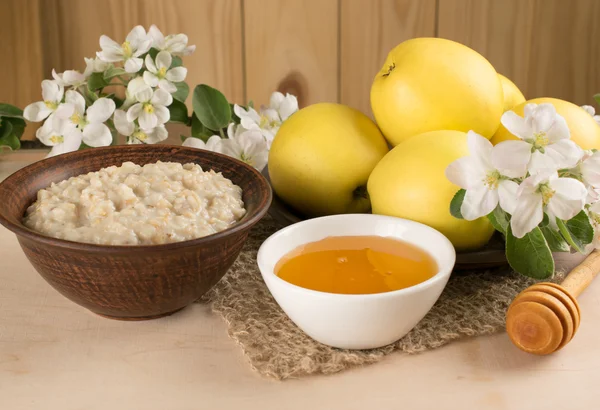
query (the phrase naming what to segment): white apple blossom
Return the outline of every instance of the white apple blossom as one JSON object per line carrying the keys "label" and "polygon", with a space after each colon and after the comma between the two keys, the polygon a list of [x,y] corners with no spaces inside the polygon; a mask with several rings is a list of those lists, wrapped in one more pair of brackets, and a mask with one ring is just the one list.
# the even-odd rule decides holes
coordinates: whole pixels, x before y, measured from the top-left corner
{"label": "white apple blossom", "polygon": [[109,146],[112,142],[112,135],[109,128],[104,124],[112,115],[115,109],[115,102],[108,98],[99,98],[89,107],[85,110],[85,101],[82,95],[76,91],[71,90],[66,92],[66,101],[70,103],[74,106],[74,112],[69,118],[70,126],[70,130],[66,131],[65,135],[70,138],[75,135],[82,139],[85,144],[92,147]]}
{"label": "white apple blossom", "polygon": [[578,169],[580,173],[582,180],[586,186],[600,188],[600,151],[593,152],[591,151],[585,151],[581,161],[576,170]]}
{"label": "white apple blossom", "polygon": [[580,107],[585,110],[588,114],[592,116],[596,122],[596,123],[600,125],[600,115],[595,115],[595,110],[593,106],[588,105],[584,105]]}
{"label": "white apple blossom", "polygon": [[146,90],[152,92],[152,88],[146,84],[143,78],[140,76],[132,79],[129,82],[126,89],[126,97],[123,103],[120,108],[126,110],[134,104],[138,102],[138,100],[136,97],[137,93]]}
{"label": "white apple blossom", "polygon": [[544,170],[525,179],[519,187],[516,207],[511,219],[511,229],[514,236],[518,238],[522,238],[542,222],[544,211],[548,215],[551,226],[556,227],[556,218],[563,220],[569,220],[579,213],[584,207],[587,195],[587,191],[583,183],[573,178],[560,178],[555,171]]}
{"label": "white apple blossom", "polygon": [[538,105],[529,103],[525,107],[525,116],[521,117],[512,111],[505,112],[501,118],[501,122],[507,130],[521,140],[515,141],[505,141],[496,145],[493,155],[501,168],[519,170],[526,166],[528,171],[532,174],[548,169],[570,168],[576,165],[583,153],[580,147],[570,140],[570,131],[564,118],[556,112],[555,107],[551,104],[546,103]]}
{"label": "white apple blossom", "polygon": [[164,125],[159,125],[152,129],[141,129],[135,121],[128,121],[126,111],[118,109],[120,110],[115,110],[114,117],[114,123],[115,127],[119,133],[127,138],[127,144],[155,144],[168,138],[168,133]]}
{"label": "white apple blossom", "polygon": [[78,150],[81,144],[81,135],[77,134],[69,133],[70,127],[67,120],[62,120],[57,118],[53,118],[46,121],[36,132],[36,136],[44,145],[53,147],[47,157],[50,157]]}
{"label": "white apple blossom", "polygon": [[246,109],[238,105],[234,105],[234,112],[240,119],[240,123],[245,129],[252,130],[256,130],[260,131],[266,141],[269,148],[283,121],[287,120],[292,114],[298,110],[298,105],[297,98],[289,93],[285,96],[279,92],[274,92],[271,97],[269,107],[261,107],[260,111],[256,111],[253,107],[249,107]]}
{"label": "white apple blossom", "polygon": [[222,140],[221,153],[240,160],[248,164],[261,171],[267,163],[268,159],[268,148],[265,140],[261,133],[257,130],[248,130],[241,126],[237,126],[232,123],[228,128],[228,138]]}
{"label": "white apple blossom", "polygon": [[446,170],[446,177],[453,183],[466,190],[465,196],[461,208],[461,213],[466,220],[474,220],[490,213],[499,205],[505,211],[512,214],[516,205],[516,195],[518,188],[518,184],[509,178],[521,178],[526,175],[524,169],[517,173],[500,170],[493,159],[492,153],[494,148],[489,140],[470,130],[467,137],[470,156],[460,158],[449,165]]}
{"label": "white apple blossom", "polygon": [[189,137],[182,143],[183,146],[195,148],[202,149],[210,151],[222,153],[222,146],[223,146],[221,137],[217,135],[213,135],[205,142],[199,138]]}
{"label": "white apple blossom", "polygon": [[71,86],[76,88],[86,83],[87,77],[83,74],[75,70],[67,70],[62,73],[57,73],[53,68],[52,75],[55,81],[60,85],[64,87],[68,87]]}
{"label": "white apple blossom", "polygon": [[147,71],[144,72],[143,77],[146,84],[152,87],[158,87],[170,93],[176,92],[177,90],[175,83],[184,81],[187,74],[187,69],[184,67],[178,67],[170,68],[172,63],[172,58],[170,53],[166,51],[162,51],[157,54],[155,61],[148,53],[145,60]]}
{"label": "white apple blossom", "polygon": [[61,118],[65,118],[71,115],[73,111],[73,107],[71,104],[62,102],[64,94],[64,87],[56,81],[48,80],[42,80],[42,93],[43,101],[32,103],[25,107],[23,115],[28,121],[37,122],[41,121],[47,118],[52,114],[56,114]]}
{"label": "white apple blossom", "polygon": [[173,99],[171,95],[167,91],[160,89],[152,90],[150,87],[142,88],[135,93],[135,97],[138,102],[130,107],[127,112],[127,121],[132,122],[137,118],[141,129],[152,129],[159,125],[166,123],[170,118],[170,113],[167,107],[172,103]]}
{"label": "white apple blossom", "polygon": [[86,62],[86,67],[83,74],[86,79],[93,73],[103,72],[109,68],[110,63],[103,61],[97,57],[95,58],[84,58],[85,64]]}
{"label": "white apple blossom", "polygon": [[180,56],[192,54],[196,49],[196,45],[187,46],[188,38],[185,34],[168,35],[165,37],[161,31],[153,24],[149,29],[148,34],[152,40],[152,47],[158,50],[168,52],[173,55]]}
{"label": "white apple blossom", "polygon": [[139,57],[149,51],[152,44],[152,40],[143,27],[138,24],[127,36],[125,42],[119,44],[104,34],[100,38],[100,45],[103,50],[96,55],[102,60],[109,63],[124,62],[124,68],[127,73],[136,73],[143,67],[143,60]]}

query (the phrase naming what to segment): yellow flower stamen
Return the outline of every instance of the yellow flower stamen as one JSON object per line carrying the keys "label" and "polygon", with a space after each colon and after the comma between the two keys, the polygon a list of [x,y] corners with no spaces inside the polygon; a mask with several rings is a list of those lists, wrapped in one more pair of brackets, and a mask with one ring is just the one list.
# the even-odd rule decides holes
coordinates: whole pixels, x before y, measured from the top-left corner
{"label": "yellow flower stamen", "polygon": [[135,132],[132,135],[134,138],[139,140],[143,142],[147,140],[148,136],[143,131],[139,130]]}
{"label": "yellow flower stamen", "polygon": [[153,105],[149,103],[145,103],[143,106],[143,110],[147,113],[149,114],[153,114],[154,113],[154,109]]}
{"label": "yellow flower stamen", "polygon": [[71,122],[81,128],[83,128],[87,123],[84,117],[79,114],[80,113],[75,112],[70,118]]}
{"label": "yellow flower stamen", "polygon": [[57,109],[59,104],[55,102],[51,101],[44,101],[44,103],[48,109],[55,110]]}
{"label": "yellow flower stamen", "polygon": [[55,144],[59,144],[64,142],[64,138],[65,137],[61,136],[54,135],[50,137],[49,140],[50,141]]}
{"label": "yellow flower stamen", "polygon": [[538,132],[533,135],[534,139],[533,143],[535,148],[539,149],[542,148],[542,149],[549,145],[549,139],[547,136],[546,132]]}
{"label": "yellow flower stamen", "polygon": [[157,74],[156,74],[158,78],[162,79],[166,76],[167,70],[167,69],[168,68],[164,67],[159,70],[158,70]]}
{"label": "yellow flower stamen", "polygon": [[548,184],[543,184],[538,187],[538,191],[542,196],[543,205],[547,205],[555,194],[555,191],[550,188]]}
{"label": "yellow flower stamen", "polygon": [[125,41],[121,46],[125,58],[129,58],[132,57],[133,53],[131,45],[128,41]]}
{"label": "yellow flower stamen", "polygon": [[494,190],[498,188],[498,185],[501,177],[500,173],[496,170],[492,171],[489,171],[486,175],[483,181],[485,186],[487,186],[489,190]]}
{"label": "yellow flower stamen", "polygon": [[259,127],[265,129],[263,128],[270,127],[275,127],[277,124],[278,123],[274,120],[270,120],[266,115],[262,114],[260,116],[260,120]]}

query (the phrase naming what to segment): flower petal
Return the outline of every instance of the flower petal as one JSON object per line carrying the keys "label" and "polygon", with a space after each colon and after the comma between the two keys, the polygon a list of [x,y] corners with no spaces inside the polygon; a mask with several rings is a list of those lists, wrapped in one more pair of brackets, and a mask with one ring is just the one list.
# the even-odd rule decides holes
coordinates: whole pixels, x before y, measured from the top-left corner
{"label": "flower petal", "polygon": [[157,106],[154,106],[154,113],[157,119],[158,125],[163,124],[169,121],[170,119],[170,113],[169,109],[164,106],[159,105],[155,105]]}
{"label": "flower petal", "polygon": [[526,175],[527,164],[529,163],[531,156],[531,145],[523,141],[511,141],[504,141],[493,147],[491,157],[491,162],[494,168],[498,169],[502,174],[511,177],[520,177]]}
{"label": "flower petal", "polygon": [[164,79],[159,80],[158,85],[159,88],[171,94],[177,91],[177,87],[171,82],[166,79],[162,78]]}
{"label": "flower petal", "polygon": [[220,136],[214,135],[213,134],[206,142],[206,149],[210,151],[219,152],[222,144],[222,140]]}
{"label": "flower petal", "polygon": [[136,25],[130,32],[126,37],[126,41],[133,45],[137,46],[140,42],[146,41],[148,38],[146,31],[143,26],[139,25]]}
{"label": "flower petal", "polygon": [[[59,105],[55,111],[54,115],[59,118],[62,119],[66,119],[72,116],[75,110],[75,106],[72,104],[67,102]],[[66,92],[69,93],[70,91]]]}
{"label": "flower petal", "polygon": [[23,114],[24,118],[32,122],[38,122],[43,120],[49,116],[53,111],[49,108],[48,108],[44,102],[36,102],[29,105],[25,107]]}
{"label": "flower petal", "polygon": [[554,178],[549,180],[549,186],[555,191],[555,195],[559,195],[563,198],[570,200],[584,200],[587,195],[587,190],[583,183],[573,178]]}
{"label": "flower petal", "polygon": [[182,146],[190,147],[200,149],[206,149],[206,144],[201,139],[193,137],[188,137],[182,144]]}
{"label": "flower petal", "polygon": [[544,103],[538,105],[535,110],[532,114],[532,123],[533,133],[548,132],[554,124],[556,119],[556,109],[552,104],[548,103]]}
{"label": "flower petal", "polygon": [[159,71],[158,70],[150,54],[147,54],[145,58],[145,65],[149,72],[153,74],[155,74]]}
{"label": "flower petal", "polygon": [[501,120],[502,125],[511,133],[518,138],[523,139],[530,138],[533,134],[533,130],[524,118],[518,115],[512,111],[507,111],[502,115]]}
{"label": "flower petal", "polygon": [[134,132],[135,128],[135,123],[128,121],[126,112],[122,110],[116,110],[114,113],[114,123],[115,127],[120,134],[126,136],[130,136]]}
{"label": "flower petal", "polygon": [[143,108],[143,106],[141,103],[137,103],[130,107],[127,112],[127,121],[132,122],[139,117],[142,112]]}
{"label": "flower petal", "polygon": [[163,69],[163,68],[168,70],[170,67],[172,63],[172,59],[171,54],[167,51],[160,51],[157,55],[155,60],[156,64],[156,68],[159,70]]}
{"label": "flower petal", "polygon": [[147,144],[155,144],[160,142],[163,141],[168,138],[168,132],[165,127],[164,125],[158,125],[158,126],[153,129],[154,130],[144,131],[147,136],[147,138],[145,142]]}
{"label": "flower petal", "polygon": [[596,187],[600,188],[600,151],[597,151],[587,158],[581,163],[580,168],[583,179],[586,183]]}
{"label": "flower petal", "polygon": [[127,60],[124,67],[126,72],[129,73],[135,73],[141,70],[143,66],[143,62],[142,58],[136,57],[132,57],[128,59]]}
{"label": "flower petal", "polygon": [[176,67],[167,71],[166,76],[166,77],[169,81],[176,82],[180,82],[185,80],[187,73],[187,68],[183,67]]}
{"label": "flower petal", "polygon": [[83,142],[87,145],[93,147],[109,146],[112,142],[112,135],[109,129],[105,124],[101,123],[91,123],[86,125],[82,133],[83,137]]}
{"label": "flower petal", "polygon": [[143,73],[143,77],[144,81],[148,86],[153,87],[157,87],[159,83],[159,79],[155,74],[150,71],[146,71]]}
{"label": "flower petal", "polygon": [[164,36],[162,32],[158,29],[156,25],[152,25],[149,29],[148,34],[149,36],[152,40],[152,46],[157,49],[161,50],[164,46]]}
{"label": "flower petal", "polygon": [[576,166],[579,161],[583,156],[584,152],[573,140],[563,139],[545,147],[546,154],[552,158],[556,164],[557,168],[570,168]]}
{"label": "flower petal", "polygon": [[474,189],[467,189],[461,208],[461,213],[465,220],[471,221],[487,215],[493,211],[498,204],[498,194],[497,190],[491,190],[483,185]]}
{"label": "flower petal", "polygon": [[75,112],[81,115],[85,112],[85,100],[83,96],[78,92],[73,90],[66,91],[65,102],[74,105],[74,112]]}
{"label": "flower petal", "polygon": [[484,185],[483,181],[486,175],[486,171],[477,160],[469,156],[460,158],[451,163],[445,170],[445,174],[448,180],[454,184],[464,189],[474,189]]}
{"label": "flower petal", "polygon": [[43,80],[41,84],[42,84],[42,91],[43,101],[58,103],[62,100],[63,95],[64,91],[64,87],[60,85],[55,81],[51,80]]}
{"label": "flower petal", "polygon": [[567,123],[565,119],[560,115],[556,113],[554,122],[551,127],[547,132],[547,137],[551,143],[555,143],[561,140],[566,140],[570,139],[570,131]]}
{"label": "flower petal", "polygon": [[156,115],[152,113],[148,113],[147,111],[143,110],[142,109],[140,116],[138,117],[138,121],[141,129],[151,129],[157,126],[158,124],[158,120]]}
{"label": "flower petal", "polygon": [[511,230],[513,235],[518,238],[521,238],[539,225],[543,218],[542,196],[540,194],[533,192],[522,192],[519,196],[514,212],[511,219]]}
{"label": "flower petal", "polygon": [[299,108],[298,103],[297,97],[288,93],[285,98],[281,104],[279,110],[278,110],[280,115],[281,121],[287,120],[293,113],[297,112]]}
{"label": "flower petal", "polygon": [[[91,123],[102,123],[109,119],[112,115],[116,108],[115,103],[112,99],[106,98],[98,98],[87,110],[87,120]],[[84,135],[85,138],[85,132]]]}
{"label": "flower petal", "polygon": [[171,95],[171,94],[166,91],[161,89],[156,89],[151,99],[151,103],[154,105],[159,105],[168,106],[172,104],[173,99]]}
{"label": "flower petal", "polygon": [[517,203],[519,185],[516,182],[508,180],[503,180],[499,182],[498,189],[499,206],[506,212],[512,215],[514,213]]}

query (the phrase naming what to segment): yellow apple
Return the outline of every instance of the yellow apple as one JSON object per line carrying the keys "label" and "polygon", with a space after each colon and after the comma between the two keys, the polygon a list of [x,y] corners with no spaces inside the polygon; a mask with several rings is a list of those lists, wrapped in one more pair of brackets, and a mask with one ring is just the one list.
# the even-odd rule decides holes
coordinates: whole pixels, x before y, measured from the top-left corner
{"label": "yellow apple", "polygon": [[524,102],[525,102],[525,97],[519,89],[511,80],[504,76],[500,74],[498,74],[501,82],[503,91],[504,99],[504,106],[503,111],[507,111]]}
{"label": "yellow apple", "polygon": [[480,248],[488,242],[494,230],[487,218],[482,218],[472,221],[456,218],[450,214],[449,208],[452,198],[460,188],[449,181],[444,174],[448,165],[458,158],[469,155],[466,133],[455,131],[434,131],[415,136],[395,147],[378,163],[368,180],[368,192],[371,200],[373,213],[399,217],[423,223],[436,229],[449,238],[457,250],[470,250]]}
{"label": "yellow apple", "polygon": [[[568,125],[571,135],[571,139],[583,149],[600,149],[600,127],[591,116],[582,108],[570,102],[554,98],[537,98],[525,102],[513,108],[514,112],[521,116],[524,116],[524,109],[525,105],[531,103],[538,104],[549,103],[554,106],[558,114],[564,117]],[[510,132],[501,124],[491,141],[494,145],[505,140],[517,140]]]}
{"label": "yellow apple", "polygon": [[309,217],[343,213],[366,212],[370,211],[370,202],[366,193],[366,183],[371,172],[377,163],[388,151],[387,143],[376,125],[367,116],[356,110],[344,105],[329,103],[319,103],[300,110],[283,123],[272,144],[269,155],[268,169],[274,191],[286,203],[304,215]]}
{"label": "yellow apple", "polygon": [[424,132],[438,130],[474,131],[489,139],[498,128],[503,109],[503,94],[500,80],[495,70],[487,60],[475,51],[463,45],[449,40],[437,38],[418,38],[403,42],[390,52],[382,68],[375,78],[371,90],[371,105],[376,121],[386,138],[392,145],[396,145],[407,139]]}

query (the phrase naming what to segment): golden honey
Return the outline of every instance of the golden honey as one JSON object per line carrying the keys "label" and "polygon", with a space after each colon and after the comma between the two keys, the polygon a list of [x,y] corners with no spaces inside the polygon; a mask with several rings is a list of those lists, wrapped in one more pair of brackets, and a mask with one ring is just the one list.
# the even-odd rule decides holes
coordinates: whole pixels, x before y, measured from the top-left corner
{"label": "golden honey", "polygon": [[339,236],[327,238],[300,246],[284,256],[276,265],[275,274],[286,281],[301,287],[318,291],[341,294],[368,294],[388,292],[409,287],[425,281],[435,275],[438,270],[437,262],[427,252],[412,244],[395,239],[378,236]]}

